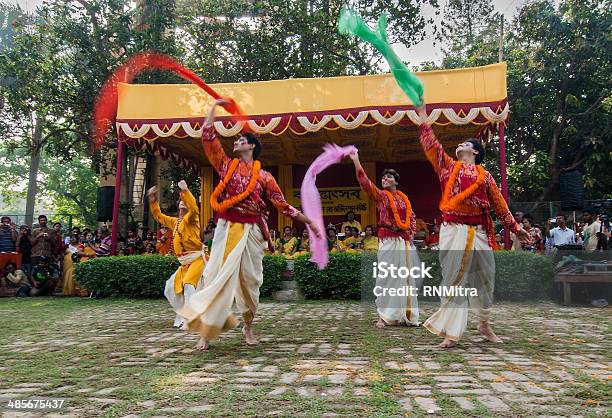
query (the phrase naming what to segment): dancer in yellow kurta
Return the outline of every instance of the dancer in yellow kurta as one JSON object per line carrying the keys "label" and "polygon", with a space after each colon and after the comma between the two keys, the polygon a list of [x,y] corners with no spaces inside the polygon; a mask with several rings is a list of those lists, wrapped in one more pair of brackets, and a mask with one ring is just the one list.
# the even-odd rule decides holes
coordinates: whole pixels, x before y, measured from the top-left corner
{"label": "dancer in yellow kurta", "polygon": [[[157,222],[173,231],[173,249],[181,265],[166,283],[164,294],[175,311],[181,309],[195,291],[205,266],[206,250],[200,239],[200,226],[198,205],[194,197],[189,190],[185,181],[181,180],[178,184],[180,190],[179,217],[173,217],[162,214],[157,197],[157,187],[151,188],[148,192],[151,213]],[[182,327],[185,321],[178,313],[174,322],[174,327]]]}

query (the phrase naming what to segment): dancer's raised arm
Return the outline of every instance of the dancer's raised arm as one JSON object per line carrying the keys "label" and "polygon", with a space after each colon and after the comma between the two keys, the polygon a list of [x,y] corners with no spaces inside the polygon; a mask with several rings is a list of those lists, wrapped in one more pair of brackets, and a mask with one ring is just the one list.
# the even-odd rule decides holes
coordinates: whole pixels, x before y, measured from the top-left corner
{"label": "dancer's raised arm", "polygon": [[349,157],[353,162],[355,166],[356,176],[360,186],[364,192],[368,195],[368,197],[374,200],[378,200],[381,196],[381,190],[370,180],[362,166],[360,162],[358,152],[356,151],[349,155]]}
{"label": "dancer's raised arm", "polygon": [[429,160],[433,167],[435,172],[439,175],[444,170],[450,169],[454,163],[454,159],[449,156],[444,150],[443,146],[440,144],[427,120],[426,106],[424,102],[417,110],[419,118],[418,118],[420,141],[427,159]]}
{"label": "dancer's raised arm", "polygon": [[195,198],[188,188],[187,183],[182,179],[178,184],[180,192],[180,196],[181,200],[185,205],[188,211],[185,217],[185,221],[189,223],[193,223],[197,221],[199,225],[199,209]]}
{"label": "dancer's raised arm", "polygon": [[158,223],[172,230],[174,229],[177,221],[177,218],[166,215],[162,213],[160,207],[157,196],[158,189],[157,186],[153,186],[148,190],[147,194],[149,202],[150,210],[153,217]]}
{"label": "dancer's raised arm", "polygon": [[215,129],[213,125],[215,120],[216,107],[229,103],[223,99],[217,99],[214,103],[210,110],[204,125],[201,141],[204,151],[209,161],[215,170],[219,172],[225,162],[229,161],[229,157],[226,154],[219,140]]}

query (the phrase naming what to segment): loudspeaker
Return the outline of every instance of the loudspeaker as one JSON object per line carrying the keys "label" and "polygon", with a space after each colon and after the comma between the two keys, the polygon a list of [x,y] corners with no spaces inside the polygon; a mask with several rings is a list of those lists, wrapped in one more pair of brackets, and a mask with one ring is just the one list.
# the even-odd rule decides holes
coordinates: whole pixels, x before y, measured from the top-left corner
{"label": "loudspeaker", "polygon": [[582,173],[578,170],[573,170],[571,171],[562,172],[559,179],[560,193],[561,209],[564,211],[582,210],[584,203],[584,187]]}
{"label": "loudspeaker", "polygon": [[99,187],[97,193],[97,222],[107,222],[112,220],[113,216],[113,207],[115,186],[106,186],[104,187]]}

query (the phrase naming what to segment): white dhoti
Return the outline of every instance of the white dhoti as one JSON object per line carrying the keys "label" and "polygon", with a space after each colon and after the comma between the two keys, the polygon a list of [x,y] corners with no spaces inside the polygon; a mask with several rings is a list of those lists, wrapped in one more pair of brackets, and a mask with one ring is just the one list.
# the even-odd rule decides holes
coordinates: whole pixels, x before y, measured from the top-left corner
{"label": "white dhoti", "polygon": [[[164,295],[176,313],[177,311],[183,308],[188,301],[190,297],[194,294],[196,290],[192,284],[184,284],[182,293],[176,293],[175,280],[178,270],[166,281],[164,292]],[[204,256],[202,251],[191,251],[177,258],[182,267],[183,266],[192,264],[196,259],[204,257]],[[179,327],[185,323],[185,319],[177,313],[174,322],[174,327]]]}
{"label": "white dhoti", "polygon": [[259,301],[259,288],[263,282],[263,267],[262,262],[265,248],[267,244],[258,226],[252,223],[232,222],[219,218],[213,239],[210,257],[205,268],[197,290],[178,313],[187,319],[188,329],[197,332],[207,341],[216,340],[221,332],[235,327],[239,323],[231,311],[234,300],[245,322],[250,323],[256,314]]}
{"label": "white dhoti", "polygon": [[476,290],[477,296],[470,295],[470,291],[464,292],[457,291],[451,296],[442,296],[440,309],[424,323],[424,327],[436,335],[455,341],[459,341],[467,327],[468,315],[468,307],[474,311],[479,321],[488,321],[493,301],[495,270],[494,254],[489,244],[485,230],[480,226],[473,226],[461,224],[443,224],[440,230],[439,255],[442,273],[442,287],[448,289],[460,287]]}
{"label": "white dhoti", "polygon": [[[394,323],[418,325],[419,314],[417,294],[421,282],[410,275],[409,277],[400,277],[396,274],[387,274],[386,277],[381,277],[380,268],[376,278],[377,294],[376,303],[378,315],[387,323]],[[384,238],[379,242],[378,259],[378,266],[382,267],[385,262],[387,271],[391,265],[396,268],[407,267],[408,269],[420,266],[420,260],[416,249],[413,244],[401,238]],[[400,296],[388,296],[388,289],[403,290],[404,294]],[[386,289],[387,295],[379,294]]]}

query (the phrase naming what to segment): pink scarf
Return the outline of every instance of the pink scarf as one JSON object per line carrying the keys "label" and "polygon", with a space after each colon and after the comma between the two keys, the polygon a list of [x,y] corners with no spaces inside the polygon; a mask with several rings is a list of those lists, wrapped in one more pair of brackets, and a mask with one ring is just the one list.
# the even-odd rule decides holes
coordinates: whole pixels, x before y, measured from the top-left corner
{"label": "pink scarf", "polygon": [[301,201],[303,213],[312,220],[319,230],[321,235],[320,237],[316,237],[307,225],[310,237],[310,247],[312,255],[310,260],[317,265],[319,270],[324,269],[328,263],[328,249],[327,238],[325,232],[320,195],[316,186],[316,176],[323,171],[332,165],[338,163],[345,157],[356,151],[355,146],[347,146],[343,147],[333,144],[325,144],[323,153],[315,159],[308,169],[301,186]]}

